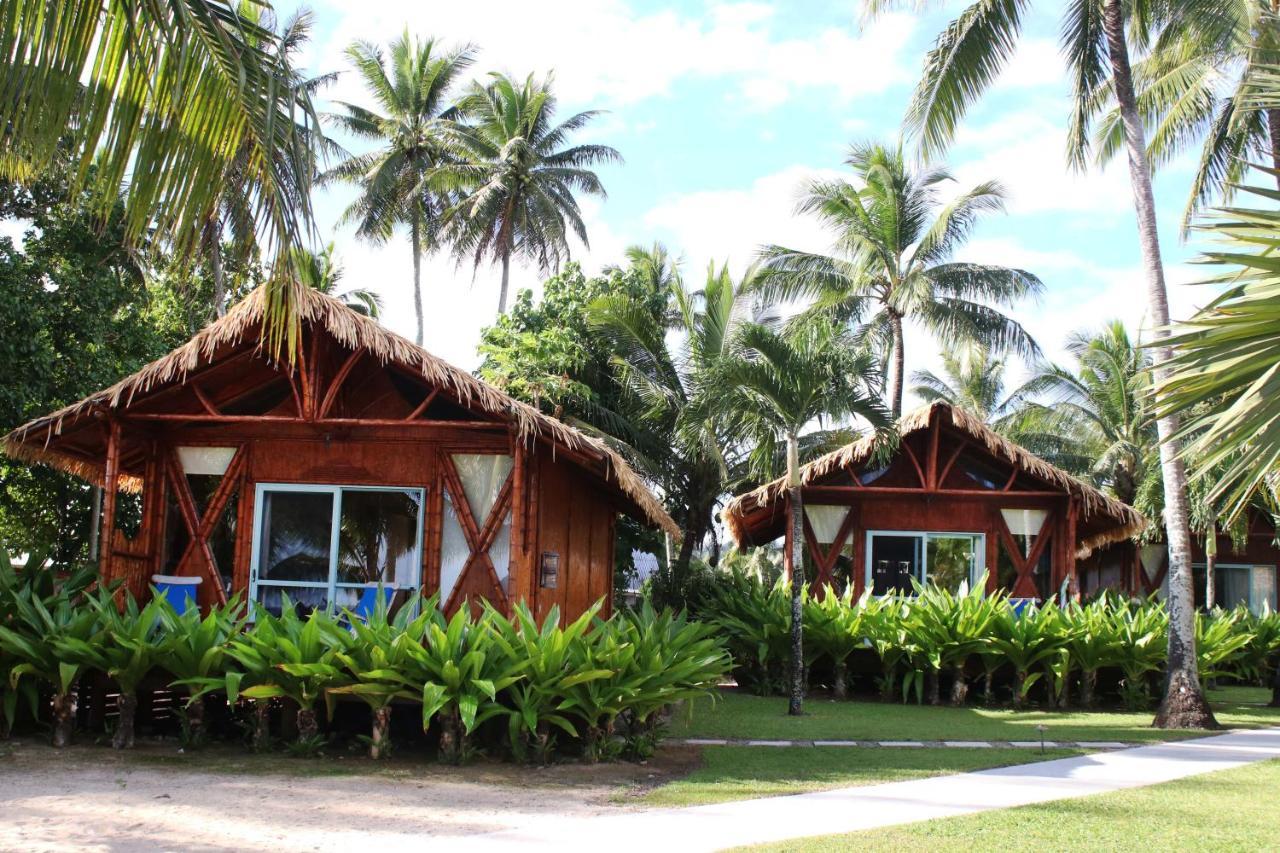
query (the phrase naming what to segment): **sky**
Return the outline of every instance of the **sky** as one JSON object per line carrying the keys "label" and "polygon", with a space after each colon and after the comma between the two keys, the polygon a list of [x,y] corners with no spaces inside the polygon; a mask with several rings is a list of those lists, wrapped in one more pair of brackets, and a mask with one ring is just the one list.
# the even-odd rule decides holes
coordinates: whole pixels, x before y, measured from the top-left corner
{"label": "sky", "polygon": [[[480,48],[474,77],[496,70],[519,75],[553,73],[562,118],[584,109],[606,110],[577,140],[612,145],[625,160],[598,170],[609,196],[582,200],[591,245],[572,247],[588,274],[620,260],[626,246],[661,241],[684,260],[685,280],[696,283],[711,262],[742,271],[765,242],[826,252],[831,236],[794,210],[802,185],[815,176],[849,175],[843,161],[851,141],[894,141],[928,46],[961,4],[935,4],[928,14],[892,14],[863,26],[858,0],[786,2],[626,2],[622,0],[456,3],[312,0],[317,26],[302,61],[312,72],[343,71],[321,101],[369,102],[343,52],[355,39],[387,44],[403,32],[453,45],[471,43]],[[1051,358],[1062,360],[1064,336],[1120,316],[1134,330],[1146,323],[1146,305],[1127,170],[1122,160],[1080,174],[1066,167],[1067,78],[1057,44],[1056,3],[1040,2],[1031,15],[1018,53],[1003,76],[968,115],[945,159],[959,192],[984,180],[999,180],[1008,192],[1007,212],[986,218],[957,257],[962,260],[1021,267],[1043,279],[1046,295],[1013,311]],[[471,269],[441,255],[427,260],[423,273],[426,348],[464,368],[476,368],[478,334],[496,315],[499,269]],[[337,188],[320,192],[315,203],[322,238],[333,241],[345,271],[344,286],[370,287],[384,299],[383,322],[397,332],[413,336],[412,269],[407,232],[380,246],[368,245],[337,224],[354,191]],[[1155,186],[1173,317],[1183,317],[1208,298],[1205,289],[1189,286],[1204,274],[1189,263],[1200,247],[1179,241],[1179,225],[1195,157],[1189,154],[1160,171]],[[937,345],[919,330],[908,331],[908,369],[937,368]],[[512,288],[539,287],[537,270],[516,268]]]}

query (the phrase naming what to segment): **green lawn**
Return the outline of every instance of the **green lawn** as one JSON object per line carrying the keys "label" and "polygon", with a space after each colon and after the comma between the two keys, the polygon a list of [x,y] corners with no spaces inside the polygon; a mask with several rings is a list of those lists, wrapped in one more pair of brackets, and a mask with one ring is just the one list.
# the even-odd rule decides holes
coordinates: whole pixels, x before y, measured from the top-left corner
{"label": "green lawn", "polygon": [[[778,697],[758,697],[727,688],[715,704],[703,699],[677,713],[668,733],[673,737],[708,737],[762,739],[951,740],[1029,741],[1038,739],[1036,725],[1046,724],[1048,740],[1146,742],[1197,736],[1200,732],[1171,732],[1151,728],[1152,712],[1009,711],[976,707],[954,708],[857,701],[838,702],[815,697],[805,703],[806,715],[796,718],[786,716],[786,700]],[[1228,728],[1243,728],[1280,724],[1280,710],[1250,703],[1268,701],[1270,692],[1256,688],[1232,688],[1212,694],[1219,723]]]}
{"label": "green lawn", "polygon": [[975,850],[1040,851],[1076,849],[1148,852],[1154,850],[1253,851],[1280,847],[1276,827],[1275,792],[1280,789],[1280,759],[1252,765],[1139,789],[847,834],[768,845],[750,849],[776,851],[818,851],[855,849],[869,851],[931,850],[970,853]]}
{"label": "green lawn", "polygon": [[642,798],[647,805],[688,806],[746,798],[783,795],[843,787],[893,782],[1072,756],[1081,752],[1068,750],[1049,750],[1042,756],[1038,750],[1012,749],[793,747],[785,748],[732,746],[704,748],[703,766],[684,778],[653,789]]}

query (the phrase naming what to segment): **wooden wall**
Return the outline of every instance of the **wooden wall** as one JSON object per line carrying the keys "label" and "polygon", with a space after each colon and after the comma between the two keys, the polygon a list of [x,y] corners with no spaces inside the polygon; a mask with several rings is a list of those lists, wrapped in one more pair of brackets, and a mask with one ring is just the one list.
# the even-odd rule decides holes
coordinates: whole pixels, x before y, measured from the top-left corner
{"label": "wooden wall", "polygon": [[[536,539],[531,550],[531,598],[535,612],[540,618],[554,606],[559,606],[563,618],[574,618],[600,599],[605,599],[603,614],[607,615],[612,604],[614,545],[617,508],[611,499],[571,465],[553,459],[545,448],[537,457],[536,486]],[[559,569],[556,588],[543,588],[539,582],[540,558],[546,552],[559,556]]]}

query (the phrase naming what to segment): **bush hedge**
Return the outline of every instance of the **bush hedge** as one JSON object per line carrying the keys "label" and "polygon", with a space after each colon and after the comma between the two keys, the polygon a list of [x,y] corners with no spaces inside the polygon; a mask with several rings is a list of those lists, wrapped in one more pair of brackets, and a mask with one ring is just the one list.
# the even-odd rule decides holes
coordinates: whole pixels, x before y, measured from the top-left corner
{"label": "bush hedge", "polygon": [[368,749],[374,759],[388,755],[392,707],[414,705],[423,730],[437,733],[441,758],[456,763],[474,751],[473,734],[501,731],[504,755],[545,762],[557,749],[579,753],[591,760],[616,757],[643,758],[652,751],[662,710],[683,699],[710,693],[726,676],[731,662],[712,627],[648,607],[599,619],[600,604],[564,626],[555,607],[540,622],[521,604],[510,619],[486,604],[476,615],[468,605],[449,618],[439,610],[437,598],[411,600],[391,615],[382,602],[367,619],[318,611],[303,615],[287,602],[278,616],[236,600],[203,614],[193,609],[179,615],[161,595],[142,606],[126,594],[94,587],[92,572],[79,572],[54,585],[47,577],[24,578],[0,564],[0,730],[7,735],[22,711],[41,720],[43,707],[51,708],[55,745],[69,743],[74,726],[76,687],[87,674],[98,673],[111,680],[119,696],[114,746],[132,746],[136,692],[143,679],[157,677],[185,696],[186,742],[203,741],[205,698],[220,695],[232,706],[248,706],[256,747],[270,743],[271,708],[285,704],[296,712],[298,753],[316,752],[326,741],[318,716],[321,709],[332,719],[336,703],[348,698],[364,702],[373,714]]}
{"label": "bush hedge", "polygon": [[[803,611],[806,662],[811,686],[828,686],[837,698],[846,696],[850,671],[871,677],[883,698],[942,703],[943,685],[950,684],[949,701],[957,706],[969,701],[971,683],[982,681],[982,699],[990,704],[1003,697],[1016,708],[1033,701],[1050,708],[1075,703],[1087,708],[1107,699],[1134,709],[1149,707],[1166,661],[1168,613],[1159,600],[1129,600],[1107,593],[1090,602],[1027,604],[1011,601],[1005,593],[986,594],[984,582],[955,594],[937,586],[918,587],[915,595],[853,598],[850,591],[840,596],[828,587],[820,597],[805,589]],[[718,626],[733,658],[738,683],[763,694],[779,693],[789,662],[790,586],[784,579],[770,585],[748,574],[732,574],[701,602],[699,617]],[[1270,612],[1258,616],[1240,607],[1197,616],[1197,653],[1201,678],[1265,684],[1280,655],[1280,615]]]}

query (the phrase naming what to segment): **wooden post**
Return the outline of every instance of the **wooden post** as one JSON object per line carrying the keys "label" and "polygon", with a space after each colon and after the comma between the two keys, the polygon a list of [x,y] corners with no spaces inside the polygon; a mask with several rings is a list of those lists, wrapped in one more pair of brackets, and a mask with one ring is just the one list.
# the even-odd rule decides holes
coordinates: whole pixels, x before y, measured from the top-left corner
{"label": "wooden post", "polygon": [[1078,601],[1080,597],[1080,587],[1077,566],[1076,553],[1078,549],[1077,530],[1079,504],[1075,499],[1069,498],[1066,524],[1065,549],[1069,582],[1068,589],[1069,593],[1073,599]]}
{"label": "wooden post", "polygon": [[526,599],[529,569],[526,544],[528,516],[527,508],[526,467],[526,451],[525,444],[514,432],[512,438],[513,462],[512,479],[510,564],[508,582],[508,606],[513,609],[518,601]]}
{"label": "wooden post", "polygon": [[112,556],[117,500],[120,457],[121,429],[119,421],[113,418],[108,421],[107,434],[107,445],[103,484],[103,506],[99,536],[99,570],[101,579],[104,584],[114,579],[112,575]]}

